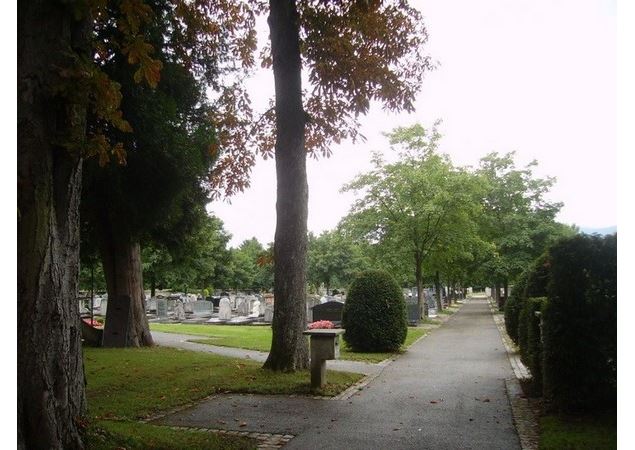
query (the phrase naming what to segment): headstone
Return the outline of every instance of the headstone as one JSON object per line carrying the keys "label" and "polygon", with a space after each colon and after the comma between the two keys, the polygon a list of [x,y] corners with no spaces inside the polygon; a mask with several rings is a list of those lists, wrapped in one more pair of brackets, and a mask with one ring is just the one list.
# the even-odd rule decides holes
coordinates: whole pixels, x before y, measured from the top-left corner
{"label": "headstone", "polygon": [[219,319],[224,320],[230,320],[232,316],[230,302],[229,298],[225,297],[222,297],[220,301],[219,306]]}
{"label": "headstone", "polygon": [[104,299],[101,300],[99,309],[101,315],[106,316],[107,314],[108,300],[104,298]]}
{"label": "headstone", "polygon": [[213,311],[213,303],[208,301],[197,301],[195,302],[189,302],[192,306],[192,310],[195,315],[211,315]]}
{"label": "headstone", "polygon": [[264,316],[266,308],[266,306],[264,300],[264,299],[262,300],[257,300],[257,301],[259,305],[259,316]]}
{"label": "headstone", "polygon": [[185,320],[185,312],[183,303],[179,302],[175,305],[174,314],[175,312],[175,319],[180,321]]}
{"label": "headstone", "polygon": [[409,303],[407,305],[408,321],[409,325],[416,325],[419,323],[420,319],[420,312],[418,304],[414,303],[415,304]]}
{"label": "headstone", "polygon": [[103,335],[103,347],[127,347],[128,329],[130,317],[131,300],[129,296],[123,295],[115,297],[108,311],[106,318],[106,324]]}
{"label": "headstone", "polygon": [[252,315],[254,315],[256,317],[260,316],[260,301],[256,300],[253,302],[252,309]]}
{"label": "headstone", "polygon": [[332,322],[336,325],[342,324],[341,323],[344,304],[336,301],[330,301],[313,307],[312,312],[313,313],[312,320],[314,322],[322,320],[327,320]]}
{"label": "headstone", "polygon": [[250,312],[250,307],[249,302],[246,298],[240,297],[238,297],[237,300],[236,310],[239,315],[245,316],[249,314]]}
{"label": "headstone", "polygon": [[168,303],[167,299],[163,298],[159,298],[158,300],[157,298],[157,316],[160,318],[166,318],[168,315]]}
{"label": "headstone", "polygon": [[184,311],[187,313],[193,313],[193,302],[189,302],[184,304]]}
{"label": "headstone", "polygon": [[157,307],[157,299],[155,298],[151,298],[147,303],[146,310],[147,312],[151,311],[155,311],[156,313]]}
{"label": "headstone", "polygon": [[271,323],[273,320],[273,315],[274,309],[273,305],[266,305],[265,308],[264,315],[264,319],[263,317],[264,322]]}

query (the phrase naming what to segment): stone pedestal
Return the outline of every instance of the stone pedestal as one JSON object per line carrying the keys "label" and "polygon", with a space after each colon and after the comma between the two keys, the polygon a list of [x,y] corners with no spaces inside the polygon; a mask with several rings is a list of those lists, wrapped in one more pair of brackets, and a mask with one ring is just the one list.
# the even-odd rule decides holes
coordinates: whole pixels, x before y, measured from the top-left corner
{"label": "stone pedestal", "polygon": [[340,353],[339,340],[339,336],[346,331],[343,329],[316,329],[314,330],[307,330],[302,333],[310,336],[311,383],[312,388],[322,388],[326,383],[326,360],[338,359]]}

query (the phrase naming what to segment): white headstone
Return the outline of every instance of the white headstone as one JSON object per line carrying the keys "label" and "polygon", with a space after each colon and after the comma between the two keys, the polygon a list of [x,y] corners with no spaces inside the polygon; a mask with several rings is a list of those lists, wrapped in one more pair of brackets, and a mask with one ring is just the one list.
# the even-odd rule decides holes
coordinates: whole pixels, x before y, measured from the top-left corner
{"label": "white headstone", "polygon": [[224,297],[220,299],[219,308],[219,319],[224,320],[230,320],[232,316],[231,309],[230,301],[228,297]]}
{"label": "white headstone", "polygon": [[263,316],[265,313],[266,306],[264,300],[263,301],[257,300],[259,308],[259,316]]}
{"label": "white headstone", "polygon": [[184,308],[183,303],[179,302],[178,301],[174,308],[175,319],[180,321],[185,320],[185,312]]}
{"label": "white headstone", "polygon": [[253,303],[251,308],[252,314],[256,316],[257,318],[260,314],[260,301],[256,300]]}

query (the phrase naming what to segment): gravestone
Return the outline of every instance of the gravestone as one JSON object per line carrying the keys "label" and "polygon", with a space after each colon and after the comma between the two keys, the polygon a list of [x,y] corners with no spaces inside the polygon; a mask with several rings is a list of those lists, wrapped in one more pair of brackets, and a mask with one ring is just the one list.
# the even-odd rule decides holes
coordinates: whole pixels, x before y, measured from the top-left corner
{"label": "gravestone", "polygon": [[418,325],[420,320],[420,313],[419,306],[416,304],[408,303],[407,305],[408,321],[409,325]]}
{"label": "gravestone", "polygon": [[252,312],[251,314],[255,317],[261,316],[260,315],[260,301],[256,300],[253,303],[252,308]]}
{"label": "gravestone", "polygon": [[108,300],[106,299],[102,299],[100,303],[100,308],[99,306],[100,313],[101,315],[106,316],[107,314]]}
{"label": "gravestone", "polygon": [[324,320],[332,321],[335,325],[340,325],[341,323],[344,305],[345,304],[335,301],[331,301],[317,305],[312,308],[312,316],[313,322]]}
{"label": "gravestone", "polygon": [[266,307],[264,300],[265,299],[258,299],[259,307],[259,316],[264,316]]}
{"label": "gravestone", "polygon": [[130,317],[131,298],[126,295],[119,295],[114,298],[106,316],[106,324],[103,335],[102,347],[127,347],[128,331]]}
{"label": "gravestone", "polygon": [[174,308],[175,319],[181,321],[185,320],[185,312],[183,303],[179,302],[178,301]]}
{"label": "gravestone", "polygon": [[236,300],[236,311],[238,315],[245,316],[249,314],[250,313],[249,302],[247,298],[241,297],[237,297]]}
{"label": "gravestone", "polygon": [[160,318],[164,318],[168,317],[168,303],[167,299],[163,298],[159,298],[158,300],[157,298],[157,316]]}
{"label": "gravestone", "polygon": [[157,307],[157,300],[156,298],[152,298],[147,302],[146,311],[150,312],[151,311],[155,311],[156,313]]}
{"label": "gravestone", "polygon": [[232,316],[231,307],[229,298],[225,297],[224,297],[220,299],[219,308],[219,319],[222,320],[230,320]]}
{"label": "gravestone", "polygon": [[264,319],[263,317],[264,322],[271,323],[273,320],[273,315],[274,309],[273,305],[266,305],[265,308],[264,315]]}
{"label": "gravestone", "polygon": [[213,311],[213,303],[208,301],[202,301],[189,302],[192,306],[192,312],[196,315],[211,315]]}

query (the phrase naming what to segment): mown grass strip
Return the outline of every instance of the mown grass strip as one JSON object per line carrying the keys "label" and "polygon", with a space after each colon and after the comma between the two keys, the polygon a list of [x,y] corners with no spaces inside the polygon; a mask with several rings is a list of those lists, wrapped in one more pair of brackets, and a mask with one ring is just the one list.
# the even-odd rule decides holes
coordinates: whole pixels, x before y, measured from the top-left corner
{"label": "mown grass strip", "polygon": [[[151,330],[172,333],[183,334],[195,336],[204,336],[206,339],[190,339],[190,342],[268,352],[271,344],[271,328],[259,326],[235,326],[191,324],[151,324]],[[401,352],[394,353],[386,352],[361,353],[352,351],[343,340],[339,359],[376,363],[395,356],[407,349],[414,341],[427,333],[425,329],[414,327],[408,327],[408,333]]]}

